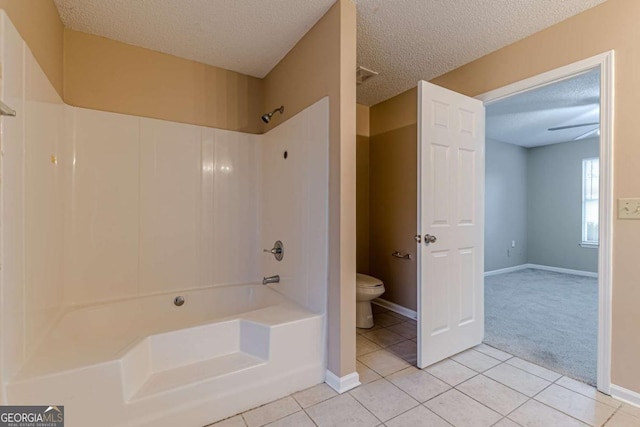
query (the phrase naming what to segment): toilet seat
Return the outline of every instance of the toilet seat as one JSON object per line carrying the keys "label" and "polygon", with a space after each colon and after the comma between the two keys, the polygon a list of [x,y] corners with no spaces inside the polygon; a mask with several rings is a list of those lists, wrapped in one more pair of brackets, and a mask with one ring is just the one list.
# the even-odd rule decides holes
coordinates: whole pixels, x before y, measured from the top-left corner
{"label": "toilet seat", "polygon": [[372,288],[382,287],[384,285],[381,283],[377,284],[371,285],[357,285],[357,288],[365,289]]}
{"label": "toilet seat", "polygon": [[358,273],[356,279],[356,284],[357,288],[375,288],[382,287],[383,283],[379,279],[363,274]]}

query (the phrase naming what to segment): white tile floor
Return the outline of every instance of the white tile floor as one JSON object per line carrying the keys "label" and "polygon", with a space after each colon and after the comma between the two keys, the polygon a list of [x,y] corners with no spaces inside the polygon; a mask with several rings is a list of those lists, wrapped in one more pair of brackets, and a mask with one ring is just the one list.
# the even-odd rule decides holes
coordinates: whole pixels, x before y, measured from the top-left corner
{"label": "white tile floor", "polygon": [[386,427],[518,427],[568,427],[575,426],[640,427],[640,409],[620,402],[598,392],[594,388],[485,345],[461,353],[423,370],[416,368],[416,322],[380,308],[376,308],[374,329],[357,331],[357,368],[362,385],[340,396],[324,383],[212,425],[216,427],[255,427],[264,425],[286,427],[327,426]]}

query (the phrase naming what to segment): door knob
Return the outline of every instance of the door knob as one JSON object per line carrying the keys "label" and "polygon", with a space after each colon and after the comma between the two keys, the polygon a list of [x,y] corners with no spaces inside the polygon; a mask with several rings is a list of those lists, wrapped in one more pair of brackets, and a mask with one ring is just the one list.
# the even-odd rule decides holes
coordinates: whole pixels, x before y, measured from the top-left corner
{"label": "door knob", "polygon": [[425,234],[424,239],[426,245],[428,245],[430,243],[435,243],[437,240],[436,236],[428,234]]}

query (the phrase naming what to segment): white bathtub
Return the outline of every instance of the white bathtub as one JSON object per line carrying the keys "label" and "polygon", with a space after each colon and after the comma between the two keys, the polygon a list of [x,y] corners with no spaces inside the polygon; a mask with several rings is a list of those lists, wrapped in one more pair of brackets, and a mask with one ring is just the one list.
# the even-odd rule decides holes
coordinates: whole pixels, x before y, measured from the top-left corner
{"label": "white bathtub", "polygon": [[[68,311],[56,324],[17,376],[7,386],[8,401],[24,404],[50,404],[65,405],[66,426],[202,426],[323,381],[325,368],[324,316],[308,311],[265,285],[240,285],[158,295],[78,308]],[[176,296],[185,297],[185,304],[179,307],[173,303]]]}

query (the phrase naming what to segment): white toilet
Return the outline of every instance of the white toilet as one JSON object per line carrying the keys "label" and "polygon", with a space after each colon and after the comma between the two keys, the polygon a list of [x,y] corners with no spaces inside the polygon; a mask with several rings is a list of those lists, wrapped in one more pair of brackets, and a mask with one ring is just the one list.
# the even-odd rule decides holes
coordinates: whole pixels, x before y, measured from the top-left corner
{"label": "white toilet", "polygon": [[374,326],[373,317],[371,306],[371,301],[376,298],[381,296],[385,291],[383,283],[381,280],[370,276],[358,273],[356,279],[356,326],[359,328],[371,328]]}

